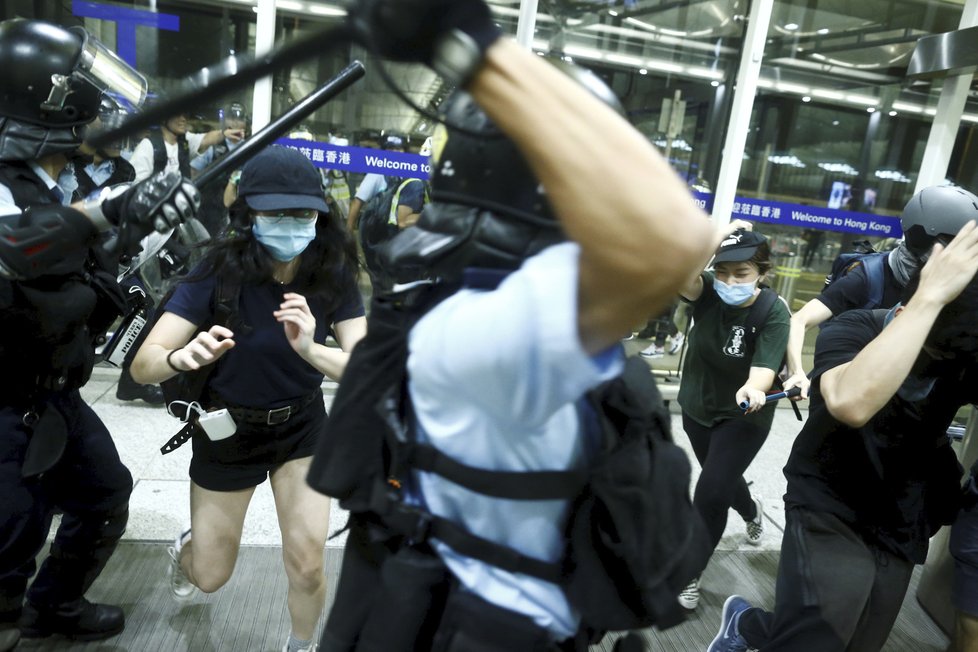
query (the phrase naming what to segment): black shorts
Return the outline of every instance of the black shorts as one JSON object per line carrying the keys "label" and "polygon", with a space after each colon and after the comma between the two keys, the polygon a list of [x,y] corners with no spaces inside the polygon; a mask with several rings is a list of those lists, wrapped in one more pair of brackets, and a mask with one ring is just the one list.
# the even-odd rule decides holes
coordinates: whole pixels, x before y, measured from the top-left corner
{"label": "black shorts", "polygon": [[198,485],[211,491],[233,491],[254,487],[265,481],[269,474],[288,461],[312,456],[318,439],[324,430],[327,418],[324,401],[320,398],[310,403],[284,423],[272,426],[252,423],[239,423],[234,435],[219,441],[212,441],[199,429],[193,434],[193,456],[190,467],[190,477]]}

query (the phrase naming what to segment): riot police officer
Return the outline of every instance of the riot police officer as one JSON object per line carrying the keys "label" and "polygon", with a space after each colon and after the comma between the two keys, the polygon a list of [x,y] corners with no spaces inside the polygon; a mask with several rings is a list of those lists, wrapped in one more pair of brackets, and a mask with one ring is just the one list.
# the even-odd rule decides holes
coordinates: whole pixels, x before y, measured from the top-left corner
{"label": "riot police officer", "polygon": [[[448,296],[419,315],[391,319],[387,331],[374,316],[414,305],[413,287],[373,302],[367,337],[354,349],[331,415],[329,436],[321,438],[308,480],[317,491],[346,497],[351,511],[367,513],[351,530],[336,600],[321,639],[321,649],[331,652],[426,649],[442,652],[479,651],[582,650],[587,646],[578,611],[556,583],[521,572],[527,559],[556,565],[567,546],[563,530],[571,506],[565,500],[505,500],[496,485],[473,489],[438,475],[448,467],[493,475],[584,468],[597,443],[574,407],[587,390],[622,373],[624,362],[619,340],[639,320],[659,311],[703,264],[719,239],[662,157],[609,105],[607,88],[594,74],[569,77],[500,35],[483,0],[386,0],[360,3],[350,15],[360,40],[390,58],[424,62],[464,89],[442,105],[450,129],[433,153],[432,200],[414,227],[402,230],[387,246],[394,269],[419,268],[439,281]],[[351,463],[359,451],[367,458],[381,456],[370,444],[342,447],[341,413],[350,425],[390,407],[396,425],[391,431],[435,452],[430,470],[395,478]],[[384,528],[402,535],[403,546],[374,574],[383,552],[372,546]],[[613,182],[596,189],[584,182],[591,169],[622,169]],[[400,378],[406,389],[368,398],[369,389]],[[403,350],[390,351],[381,347],[395,332],[405,338]],[[384,502],[402,488],[407,496],[402,511]],[[442,569],[430,559],[445,563],[451,589],[441,594]],[[392,374],[383,361],[403,354],[401,369]],[[381,577],[381,589],[360,579]],[[446,543],[445,531],[465,533]],[[647,202],[652,179],[657,202]],[[433,535],[435,518],[447,527]],[[368,427],[346,430],[368,437]]]}
{"label": "riot police officer", "polygon": [[[97,640],[119,633],[124,627],[124,615],[120,607],[91,603],[83,597],[108,560],[125,528],[132,477],[121,461],[106,427],[81,397],[78,390],[90,377],[94,359],[93,338],[111,323],[125,304],[115,278],[119,248],[105,246],[110,231],[120,244],[135,243],[154,228],[167,229],[193,215],[199,200],[196,190],[177,175],[158,175],[128,189],[104,190],[72,205],[69,200],[75,184],[66,157],[82,143],[85,126],[96,118],[103,92],[111,91],[137,106],[145,96],[146,80],[80,28],[67,29],[39,21],[12,19],[0,23],[0,158],[0,328],[4,334],[0,354],[0,493],[4,498],[0,514],[0,650],[12,649],[20,638],[59,634],[80,640]],[[27,587],[56,510],[64,514],[49,553],[28,591]]]}

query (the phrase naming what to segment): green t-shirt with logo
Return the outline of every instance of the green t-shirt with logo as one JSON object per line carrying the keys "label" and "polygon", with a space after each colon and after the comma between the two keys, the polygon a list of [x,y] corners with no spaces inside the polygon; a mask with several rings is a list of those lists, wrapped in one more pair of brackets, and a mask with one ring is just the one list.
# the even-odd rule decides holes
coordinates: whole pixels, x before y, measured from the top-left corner
{"label": "green t-shirt with logo", "polygon": [[689,336],[678,400],[684,412],[695,421],[707,427],[727,418],[747,419],[761,426],[770,427],[774,416],[775,402],[758,412],[746,416],[736,403],[736,393],[747,381],[751,366],[767,368],[776,372],[780,369],[788,340],[790,313],[782,301],[775,301],[754,342],[754,353],[749,358],[746,347],[744,326],[751,307],[730,307],[720,299],[713,287],[714,275],[706,271],[702,275],[704,285],[702,294],[692,305],[694,322]]}

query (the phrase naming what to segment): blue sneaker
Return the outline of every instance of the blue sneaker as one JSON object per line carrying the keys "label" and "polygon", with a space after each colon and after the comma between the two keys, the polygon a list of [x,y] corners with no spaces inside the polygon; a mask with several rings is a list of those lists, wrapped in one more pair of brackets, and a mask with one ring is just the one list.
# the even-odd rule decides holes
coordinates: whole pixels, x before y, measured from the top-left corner
{"label": "blue sneaker", "polygon": [[724,603],[720,630],[708,648],[706,652],[746,652],[749,648],[747,642],[740,634],[738,628],[739,619],[744,612],[753,606],[744,599],[737,595],[731,595]]}

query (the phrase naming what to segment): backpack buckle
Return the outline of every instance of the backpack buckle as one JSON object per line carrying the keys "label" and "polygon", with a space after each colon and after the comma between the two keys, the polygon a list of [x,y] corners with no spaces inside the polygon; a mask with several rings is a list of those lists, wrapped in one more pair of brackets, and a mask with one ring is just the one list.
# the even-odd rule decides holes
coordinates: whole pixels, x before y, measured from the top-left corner
{"label": "backpack buckle", "polygon": [[416,509],[412,509],[409,513],[416,518],[413,525],[413,530],[406,535],[408,539],[414,543],[421,543],[427,541],[432,528],[433,516],[429,513],[425,511]]}

